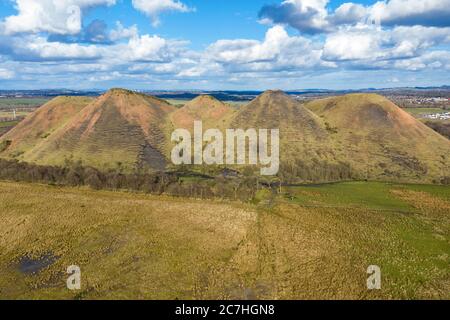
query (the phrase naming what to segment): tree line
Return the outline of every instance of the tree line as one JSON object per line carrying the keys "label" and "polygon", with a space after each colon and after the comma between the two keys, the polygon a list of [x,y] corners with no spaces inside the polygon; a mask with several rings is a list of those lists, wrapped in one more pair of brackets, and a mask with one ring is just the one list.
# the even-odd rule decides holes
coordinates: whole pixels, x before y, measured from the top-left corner
{"label": "tree line", "polygon": [[[0,159],[0,180],[7,180],[65,186],[87,186],[93,189],[118,190],[124,190],[141,192],[158,195],[164,194],[175,196],[208,199],[218,198],[245,201],[254,200],[260,190],[264,190],[274,193],[281,193],[283,186],[297,183],[298,179],[308,182],[315,181],[329,182],[333,181],[354,180],[355,178],[349,165],[344,163],[338,163],[333,165],[317,162],[314,166],[310,166],[300,161],[283,165],[277,177],[262,177],[254,174],[250,168],[244,168],[242,173],[226,168],[218,168],[205,170],[201,173],[190,172],[185,167],[175,171],[150,173],[139,169],[132,173],[125,172],[121,166],[107,171],[101,171],[93,167],[83,166],[81,162],[66,161],[65,166],[56,166],[40,165],[12,160]],[[446,177],[439,181],[442,184],[450,184],[450,177]]]}
{"label": "tree line", "polygon": [[271,188],[270,183],[257,181],[255,177],[246,177],[231,179],[223,176],[213,177],[206,177],[192,173],[180,172],[162,172],[152,173],[144,172],[124,173],[122,169],[112,169],[104,172],[92,167],[84,166],[79,162],[71,163],[64,167],[40,165],[12,160],[0,159],[0,179],[21,182],[43,183],[52,185],[69,186],[87,186],[94,189],[119,190],[135,191],[158,195],[165,194],[175,196],[199,198],[224,198],[245,201],[252,200],[256,193],[258,184],[262,188]]}

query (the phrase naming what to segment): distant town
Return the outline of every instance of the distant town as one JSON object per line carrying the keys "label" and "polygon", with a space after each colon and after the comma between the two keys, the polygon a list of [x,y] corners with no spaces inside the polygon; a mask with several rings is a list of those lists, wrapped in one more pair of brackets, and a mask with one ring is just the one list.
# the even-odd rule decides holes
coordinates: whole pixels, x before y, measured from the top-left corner
{"label": "distant town", "polygon": [[[422,106],[427,107],[439,105],[448,107],[450,103],[450,86],[444,86],[440,87],[425,87],[377,89],[373,88],[354,90],[337,90],[317,89],[285,90],[285,92],[299,100],[307,100],[316,99],[321,97],[332,96],[354,93],[377,93],[383,95],[403,107]],[[259,95],[264,91],[240,91],[226,90],[222,91],[194,90],[134,90],[138,92],[147,93],[165,99],[178,99],[189,100],[203,94],[207,94],[224,101],[250,101]],[[102,89],[82,90],[58,89],[42,89],[40,90],[0,90],[0,98],[28,98],[37,97],[74,96],[99,96],[106,91]]]}
{"label": "distant town", "polygon": [[424,118],[435,120],[450,120],[450,112],[446,112],[444,113],[440,113],[430,114],[424,115]]}

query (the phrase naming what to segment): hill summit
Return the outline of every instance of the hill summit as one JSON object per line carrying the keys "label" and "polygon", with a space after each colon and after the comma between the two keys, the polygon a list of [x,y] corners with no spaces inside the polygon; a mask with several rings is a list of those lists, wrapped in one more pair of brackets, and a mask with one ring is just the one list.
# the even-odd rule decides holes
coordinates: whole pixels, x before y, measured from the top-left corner
{"label": "hill summit", "polygon": [[45,142],[38,145],[23,155],[25,160],[45,164],[63,164],[67,159],[76,161],[80,160],[83,164],[104,168],[111,168],[120,164],[127,168],[148,167],[157,170],[164,170],[166,163],[164,155],[164,146],[165,142],[164,125],[168,114],[174,111],[174,107],[162,100],[157,98],[122,89],[113,89],[104,94],[81,110],[65,125],[50,136]]}
{"label": "hill summit", "polygon": [[3,141],[9,141],[9,147],[1,156],[10,156],[19,157],[31,149],[45,142],[48,137],[66,124],[79,112],[95,99],[84,97],[73,97],[61,96],[55,98],[43,105],[27,117],[0,139]]}
{"label": "hill summit", "polygon": [[288,95],[281,91],[268,90],[253,100],[248,104],[244,106],[237,112],[232,121],[233,127],[244,127],[269,128],[280,127],[281,130],[308,131],[313,134],[321,135],[325,132],[322,127],[320,118],[297,101]]}
{"label": "hill summit", "polygon": [[181,108],[174,112],[171,117],[173,124],[176,128],[181,128],[192,129],[193,127],[194,121],[202,121],[206,127],[212,127],[217,126],[221,127],[221,121],[228,117],[234,110],[228,105],[209,95],[201,95],[187,103]]}
{"label": "hill summit", "polygon": [[345,150],[355,169],[360,172],[365,172],[365,177],[369,179],[392,180],[411,181],[424,179],[429,182],[445,175],[450,169],[450,141],[437,133],[425,125],[384,97],[376,94],[351,94],[343,96],[329,98],[313,101],[307,104],[308,108],[323,118],[334,132],[333,136],[339,145],[341,150]]}

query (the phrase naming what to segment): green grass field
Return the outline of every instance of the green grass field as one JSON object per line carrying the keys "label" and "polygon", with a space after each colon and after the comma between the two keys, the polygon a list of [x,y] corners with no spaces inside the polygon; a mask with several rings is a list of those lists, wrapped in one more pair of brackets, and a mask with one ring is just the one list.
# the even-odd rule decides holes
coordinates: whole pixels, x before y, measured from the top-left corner
{"label": "green grass field", "polygon": [[[50,100],[50,98],[0,98],[0,119],[9,119],[13,118],[13,109],[20,109],[16,111],[16,117],[26,117],[31,113],[38,107],[44,104]],[[11,126],[8,124],[14,122],[0,122],[0,127]],[[15,120],[13,125],[17,124]],[[19,108],[24,108],[22,110]]]}
{"label": "green grass field", "polygon": [[[124,192],[97,191],[81,188],[67,188],[0,181],[0,298],[91,299],[291,299],[450,299],[450,188],[441,186],[388,184],[384,183],[356,182],[324,185],[289,187],[280,195],[260,191],[256,204],[250,204],[153,196]],[[67,266],[79,264],[82,274],[82,287],[80,291],[70,291],[65,286]],[[382,290],[370,291],[366,288],[367,267],[374,264],[380,266],[382,274]]]}
{"label": "green grass field", "polygon": [[0,122],[0,128],[11,127],[16,125],[20,122],[18,121],[6,121],[4,122]]}
{"label": "green grass field", "polygon": [[26,107],[35,107],[40,106],[52,99],[50,98],[43,97],[41,98],[0,98],[0,108],[7,108]]}
{"label": "green grass field", "polygon": [[409,204],[399,199],[390,193],[392,186],[385,183],[349,182],[344,183],[304,186],[289,188],[289,195],[293,194],[295,202],[306,206],[334,206],[355,207],[372,209],[391,210],[397,210],[402,211],[412,209]]}
{"label": "green grass field", "polygon": [[445,111],[444,109],[440,108],[404,108],[404,110],[414,116],[419,116],[419,117],[427,114],[442,113],[446,112]]}
{"label": "green grass field", "polygon": [[[192,100],[186,99],[165,99],[166,101],[175,106],[180,106],[180,107],[191,101]],[[249,101],[221,101],[223,102],[230,105],[235,107],[239,107],[241,106],[249,103]]]}

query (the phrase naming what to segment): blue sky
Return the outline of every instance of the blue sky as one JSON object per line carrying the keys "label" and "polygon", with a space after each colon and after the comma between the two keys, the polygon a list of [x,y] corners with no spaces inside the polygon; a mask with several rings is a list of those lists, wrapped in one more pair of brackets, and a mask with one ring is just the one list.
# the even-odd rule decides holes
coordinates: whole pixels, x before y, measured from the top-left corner
{"label": "blue sky", "polygon": [[450,85],[450,0],[388,0],[384,1],[270,0],[1,0],[0,5],[0,87],[7,89],[70,88],[79,89],[121,87],[136,89],[260,89],[347,88]]}

